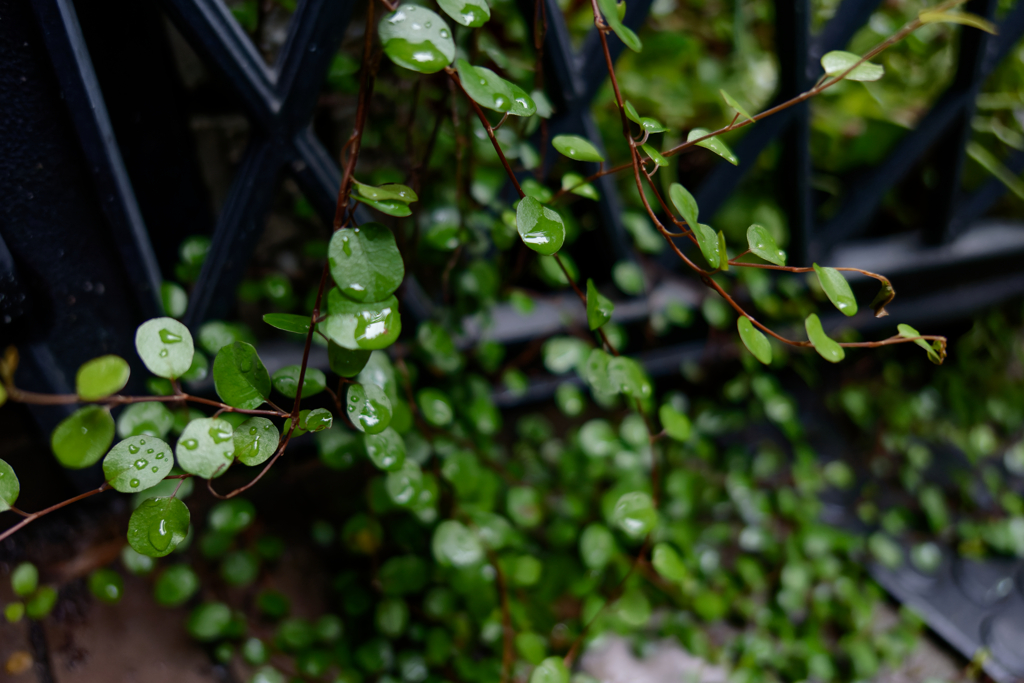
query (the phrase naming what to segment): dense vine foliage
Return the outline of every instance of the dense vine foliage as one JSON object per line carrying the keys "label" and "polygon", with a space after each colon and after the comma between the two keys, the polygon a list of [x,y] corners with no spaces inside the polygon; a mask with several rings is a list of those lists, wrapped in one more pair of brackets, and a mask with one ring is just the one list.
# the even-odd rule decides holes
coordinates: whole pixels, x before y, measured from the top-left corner
{"label": "dense vine foliage", "polygon": [[[542,4],[525,20],[509,2],[439,0],[438,4],[367,4],[360,62],[340,54],[331,75],[336,87],[356,98],[352,133],[341,145],[342,177],[334,219],[297,259],[319,271],[304,301],[282,274],[247,281],[238,294],[244,305],[269,302],[264,328],[303,346],[299,362],[269,370],[257,351],[258,337],[241,322],[210,321],[192,331],[180,321],[210,241],[186,240],[176,276],[163,290],[166,315],[140,324],[134,340],[151,395],[121,395],[131,375],[128,361],[105,355],[80,367],[74,396],[39,395],[16,386],[17,350],[9,348],[0,362],[0,402],[80,406],[52,432],[52,451],[64,468],[103,467],[103,486],[36,513],[16,508],[20,484],[14,469],[0,460],[0,512],[23,516],[0,540],[56,508],[111,489],[134,496],[122,563],[131,574],[151,575],[157,603],[192,606],[187,628],[221,662],[241,657],[258,683],[285,681],[283,670],[304,680],[511,681],[565,683],[587,642],[608,633],[677,638],[694,654],[729,665],[737,681],[864,679],[907,653],[919,623],[908,613],[882,633],[871,622],[878,591],[856,563],[866,548],[884,563],[895,563],[892,536],[908,527],[865,501],[862,520],[885,527],[868,540],[820,523],[821,490],[851,486],[855,473],[841,461],[821,465],[798,418],[797,403],[771,371],[790,362],[812,369],[805,348],[836,364],[851,350],[915,343],[937,364],[946,358],[945,339],[894,323],[891,337],[871,342],[827,333],[818,314],[831,308],[852,317],[861,307],[845,274],[877,280],[880,291],[870,305],[880,318],[895,294],[885,275],[839,266],[788,264],[784,226],[770,210],[744,230],[710,227],[672,161],[701,147],[735,165],[727,136],[815,96],[882,80],[886,70],[874,59],[919,29],[955,24],[988,31],[991,25],[948,4],[922,11],[860,54],[835,50],[821,58],[824,75],[807,93],[754,115],[770,90],[719,90],[724,125],[700,129],[648,92],[633,70],[620,86],[606,41],[614,33],[641,60],[645,44],[622,20],[624,5],[598,0],[569,14],[574,31],[584,10],[603,47],[611,88],[597,108],[621,134],[602,141],[547,130],[557,96],[544,90]],[[589,262],[600,179],[614,174],[632,200],[622,219],[641,253],[667,252],[710,293],[696,306],[724,345],[745,347],[742,370],[725,385],[726,408],[693,402],[674,386],[657,387],[631,352],[641,346],[616,316],[616,300],[643,293],[661,275],[652,262],[616,253],[604,273]],[[291,616],[288,598],[259,578],[287,552],[284,536],[266,529],[274,517],[244,497],[300,439],[315,442],[320,461],[345,491],[311,527],[312,542],[338,563],[332,603],[316,620]],[[497,317],[529,313],[546,295],[537,289],[569,289],[580,301],[567,330],[512,356],[489,333]],[[512,396],[528,391],[527,367],[537,359],[550,374],[565,376],[554,394],[559,415],[505,413],[494,400],[496,388]],[[28,563],[11,575],[17,597],[4,611],[9,621],[46,616],[57,597]],[[961,530],[962,544],[1016,551],[1020,547],[1020,501],[1006,496],[1004,532]],[[693,323],[695,302],[679,297],[653,312],[649,329],[658,336]],[[909,420],[886,429],[886,447],[907,453],[909,479],[922,460]],[[89,587],[100,600],[117,601],[124,587],[120,573],[107,567],[91,574]],[[409,106],[404,139],[375,130],[375,111]],[[867,388],[848,386],[836,399],[855,421],[869,423]],[[912,487],[934,527],[941,495]],[[969,445],[995,438],[966,423],[954,435]],[[425,291],[438,292],[420,319],[408,312]],[[218,503],[191,506],[198,478]],[[707,625],[726,621],[746,628],[715,632]],[[686,365],[682,372],[695,382],[701,370]],[[302,200],[295,212],[315,221]]]}

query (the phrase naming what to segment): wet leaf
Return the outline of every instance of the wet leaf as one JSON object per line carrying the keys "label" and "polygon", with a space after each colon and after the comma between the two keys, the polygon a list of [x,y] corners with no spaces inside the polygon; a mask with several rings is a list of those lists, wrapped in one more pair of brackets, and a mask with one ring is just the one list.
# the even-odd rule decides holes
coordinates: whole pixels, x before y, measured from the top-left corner
{"label": "wet leaf", "polygon": [[163,607],[177,607],[187,602],[200,589],[200,582],[198,577],[191,567],[185,564],[177,564],[169,567],[158,576],[154,586],[154,600]]}
{"label": "wet leaf", "polygon": [[431,545],[434,556],[438,563],[444,566],[465,567],[474,565],[482,562],[485,556],[484,549],[480,540],[470,529],[460,522],[453,520],[447,520],[440,523],[434,531]]}
{"label": "wet leaf", "polygon": [[438,6],[450,17],[461,25],[469,27],[480,27],[490,18],[490,9],[486,0],[438,0]]}
{"label": "wet leaf", "polygon": [[223,402],[234,407],[249,410],[257,408],[264,403],[271,391],[271,378],[253,346],[245,342],[235,342],[220,349],[215,357],[213,365],[213,375],[216,392]]}
{"label": "wet leaf", "polygon": [[592,184],[584,182],[585,178],[581,174],[570,172],[562,176],[561,183],[562,189],[583,197],[597,201],[600,199],[600,195]]}
{"label": "wet leaf", "polygon": [[439,15],[428,9],[410,4],[403,4],[395,11],[384,17],[379,24],[378,30],[385,54],[397,65],[421,73],[435,73],[445,68],[454,60],[456,48],[447,24]]}
{"label": "wet leaf", "polygon": [[636,123],[645,131],[650,134],[666,132],[668,129],[655,119],[650,117],[640,117],[634,106],[627,100],[624,104],[624,108],[628,119]]}
{"label": "wet leaf", "polygon": [[[367,199],[379,201],[382,200],[394,200],[408,204],[419,200],[418,196],[413,189],[405,185],[394,183],[381,185],[376,187],[362,183],[358,181],[353,181],[355,189],[359,195]],[[365,227],[366,224],[359,227]]]}
{"label": "wet leaf", "polygon": [[645,143],[642,147],[643,151],[654,161],[657,167],[667,166],[668,162],[663,155],[651,145]]}
{"label": "wet leaf", "polygon": [[150,320],[140,325],[136,332],[135,343],[138,354],[148,369],[155,375],[169,379],[175,379],[185,374],[192,365],[194,350],[193,340],[189,331],[183,324],[172,318],[165,317]]}
{"label": "wet leaf", "polygon": [[357,194],[353,194],[351,198],[371,207],[384,214],[396,217],[406,217],[411,215],[411,210],[407,202],[394,199],[373,200]]}
{"label": "wet leaf", "polygon": [[401,331],[401,319],[399,314],[397,298],[392,295],[382,302],[368,303],[355,302],[342,295],[337,289],[332,289],[328,296],[328,307],[330,314],[323,324],[323,332],[333,341],[341,346],[351,350],[365,350],[382,349],[392,344],[398,337]]}
{"label": "wet leaf", "polygon": [[15,503],[20,493],[20,482],[13,469],[6,461],[0,459],[0,513],[9,510]]}
{"label": "wet leaf", "polygon": [[273,327],[280,330],[303,335],[307,335],[310,324],[310,317],[294,314],[272,313],[263,315],[264,322]]}
{"label": "wet leaf", "polygon": [[642,43],[634,31],[622,23],[619,6],[614,0],[598,0],[598,6],[609,28],[621,39],[623,43],[633,51],[639,53],[642,49]]}
{"label": "wet leaf", "polygon": [[79,369],[76,375],[76,394],[85,401],[100,399],[117,393],[126,385],[130,375],[130,368],[125,360],[115,355],[105,355],[86,362]]}
{"label": "wet leaf", "polygon": [[720,93],[728,106],[732,108],[743,118],[753,123],[754,119],[742,105],[741,105],[728,93],[724,90],[720,89]]}
{"label": "wet leaf", "polygon": [[141,402],[126,406],[117,418],[117,434],[122,438],[149,434],[148,435],[164,438],[173,426],[174,416],[162,402]]}
{"label": "wet leaf", "polygon": [[388,427],[379,434],[364,434],[364,446],[368,457],[378,468],[387,471],[395,471],[403,465],[406,455],[406,448],[404,440],[393,428]]}
{"label": "wet leaf", "polygon": [[770,231],[766,228],[758,224],[751,224],[747,230],[747,235],[748,247],[752,253],[769,262],[779,266],[786,266],[786,252],[778,247],[776,242]]}
{"label": "wet leaf", "polygon": [[530,117],[537,113],[538,107],[532,96],[514,83],[507,82],[511,92],[512,98],[512,105],[508,112],[511,115],[523,117]]}
{"label": "wet leaf", "polygon": [[848,317],[856,314],[858,310],[857,302],[847,281],[841,272],[833,268],[823,267],[813,264],[814,270],[822,287],[829,299],[838,310]]}
{"label": "wet leaf", "polygon": [[114,446],[103,460],[104,477],[113,488],[122,493],[136,493],[153,487],[171,472],[174,462],[173,452],[170,446],[159,438],[148,436],[133,436],[123,440]]}
{"label": "wet leaf", "polygon": [[751,323],[750,319],[745,316],[740,316],[737,320],[737,325],[740,337],[746,348],[762,363],[766,365],[770,364],[772,360],[772,348],[770,342],[766,336]]}
{"label": "wet leaf", "polygon": [[[738,159],[725,143],[721,140],[720,136],[715,136],[700,141],[695,144],[710,150],[730,163],[734,165],[738,165]],[[692,141],[708,135],[712,132],[702,128],[695,128],[688,133],[687,142]]]}
{"label": "wet leaf", "polygon": [[124,588],[122,577],[115,570],[104,568],[95,571],[89,576],[88,583],[89,590],[92,595],[102,602],[109,604],[115,604],[119,602],[123,594]]}
{"label": "wet leaf", "polygon": [[355,428],[368,434],[378,434],[388,428],[392,417],[392,404],[383,389],[373,384],[360,385],[354,383],[348,387],[346,405],[349,419]]}
{"label": "wet leaf", "polygon": [[687,189],[678,183],[671,183],[669,190],[670,199],[673,205],[680,213],[688,225],[692,228],[698,225],[698,219],[699,211],[697,203],[695,199]]}
{"label": "wet leaf", "polygon": [[133,513],[129,522],[127,537],[129,545],[140,554],[152,557],[162,557],[173,551],[186,537],[190,521],[190,514],[185,504],[175,498],[162,497],[145,500]]}
{"label": "wet leaf", "polygon": [[[301,369],[301,365],[288,365],[276,371],[272,377],[272,383],[275,389],[286,397],[294,399],[298,393],[298,382]],[[302,399],[321,393],[326,388],[326,378],[323,372],[315,368],[307,367],[302,384]]]}
{"label": "wet leaf", "polygon": [[578,161],[591,162],[603,162],[604,158],[598,149],[590,141],[583,137],[575,135],[557,135],[552,140],[552,144],[557,151],[565,156]]}
{"label": "wet leaf", "polygon": [[585,363],[582,374],[584,380],[596,393],[605,395],[618,393],[618,388],[613,384],[609,370],[610,355],[601,349],[594,348],[589,354]]}
{"label": "wet leaf", "polygon": [[94,465],[108,450],[113,440],[115,429],[114,421],[106,407],[92,405],[77,410],[58,424],[51,436],[51,447],[59,462],[65,467],[72,469],[80,469]]}
{"label": "wet leaf", "polygon": [[299,435],[306,432],[319,432],[325,430],[330,429],[333,423],[333,416],[330,411],[324,408],[318,408],[310,410],[301,410],[299,416],[299,424],[294,434]]}
{"label": "wet leaf", "polygon": [[[838,77],[859,62],[862,57],[852,53],[838,50],[826,53],[821,59],[821,64],[826,74],[831,77]],[[879,80],[884,74],[884,67],[870,62],[862,62],[843,77],[848,80],[867,82]]]}
{"label": "wet leaf", "polygon": [[454,407],[452,401],[443,391],[433,388],[426,388],[417,393],[417,403],[426,421],[434,426],[445,427],[452,423],[454,416]]}
{"label": "wet leaf", "polygon": [[619,356],[611,359],[608,364],[608,374],[613,388],[627,396],[635,399],[644,400],[652,395],[652,385],[643,368],[638,362],[625,356]]}
{"label": "wet leaf", "polygon": [[719,238],[717,233],[709,226],[699,223],[691,227],[696,238],[700,249],[708,264],[713,268],[719,268],[721,264],[721,254]]}
{"label": "wet leaf", "polygon": [[815,314],[810,314],[805,321],[805,328],[809,339],[817,352],[826,360],[833,363],[840,362],[845,356],[845,351],[839,344],[827,336],[822,327],[819,317]]}
{"label": "wet leaf", "polygon": [[373,351],[363,349],[355,350],[348,349],[330,341],[328,345],[328,360],[331,371],[342,377],[350,378],[356,376],[366,365]]}
{"label": "wet leaf", "polygon": [[562,247],[565,237],[565,229],[561,216],[555,211],[545,206],[532,197],[526,197],[519,202],[516,217],[517,229],[524,243],[531,249],[543,255],[550,255],[555,253]]}
{"label": "wet leaf", "polygon": [[635,539],[640,539],[644,537],[653,529],[658,517],[650,495],[641,491],[634,491],[622,495],[616,503],[612,515],[613,522],[629,536]]}
{"label": "wet leaf", "polygon": [[726,240],[723,231],[719,230],[717,234],[720,260],[719,263],[719,269],[723,271],[728,271],[730,268],[728,253]]}
{"label": "wet leaf", "polygon": [[216,418],[200,418],[190,421],[179,438],[175,448],[178,465],[187,472],[206,479],[217,477],[225,473],[233,461],[234,453],[233,428],[227,421]]}
{"label": "wet leaf", "polygon": [[233,430],[234,456],[242,463],[249,466],[253,466],[261,464],[270,458],[277,450],[280,439],[280,434],[277,427],[267,418],[255,416],[244,421]]}
{"label": "wet leaf", "polygon": [[544,659],[532,672],[530,678],[529,683],[569,683],[570,678],[568,669],[565,664],[563,658],[558,656],[552,656]]}
{"label": "wet leaf", "polygon": [[457,59],[456,66],[462,86],[471,99],[483,107],[500,112],[508,112],[513,106],[513,98],[511,89],[508,82],[489,69],[482,67],[475,67],[463,59]]}
{"label": "wet leaf", "polygon": [[614,310],[614,306],[613,302],[598,291],[592,280],[588,278],[587,283],[587,301],[586,305],[588,324],[591,330],[596,330],[610,320]]}
{"label": "wet leaf", "polygon": [[396,505],[404,507],[411,506],[417,502],[417,498],[423,486],[423,474],[419,464],[407,459],[399,469],[389,472],[385,478],[385,488],[391,501]]}

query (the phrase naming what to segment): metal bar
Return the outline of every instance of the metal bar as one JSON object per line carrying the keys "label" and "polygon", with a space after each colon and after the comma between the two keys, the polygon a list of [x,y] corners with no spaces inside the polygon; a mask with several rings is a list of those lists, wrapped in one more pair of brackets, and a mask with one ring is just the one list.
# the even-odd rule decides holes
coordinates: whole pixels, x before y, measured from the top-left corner
{"label": "metal bar", "polygon": [[70,0],[34,0],[32,4],[53,63],[55,72],[97,188],[101,207],[111,227],[123,265],[134,290],[135,298],[145,316],[161,315],[160,288],[162,276],[118,146],[106,107],[74,8]]}
{"label": "metal bar", "polygon": [[[957,235],[986,212],[997,201],[1007,192],[1007,188],[999,179],[991,178],[969,195],[961,199],[950,219],[950,231],[952,235]],[[1015,151],[1005,165],[1014,173],[1018,175],[1024,171],[1024,151]]]}
{"label": "metal bar", "polygon": [[825,53],[845,47],[859,29],[866,24],[882,0],[843,0],[832,17],[817,35],[811,40],[807,64],[806,78],[808,82],[814,82],[823,72],[819,60]]}
{"label": "metal bar", "polygon": [[266,215],[269,209],[284,158],[284,150],[269,139],[262,138],[251,142],[237,172],[213,234],[212,243],[199,277],[192,292],[184,322],[192,328],[211,318],[222,317],[228,313],[234,301],[235,292],[243,276],[252,252],[264,230]]}

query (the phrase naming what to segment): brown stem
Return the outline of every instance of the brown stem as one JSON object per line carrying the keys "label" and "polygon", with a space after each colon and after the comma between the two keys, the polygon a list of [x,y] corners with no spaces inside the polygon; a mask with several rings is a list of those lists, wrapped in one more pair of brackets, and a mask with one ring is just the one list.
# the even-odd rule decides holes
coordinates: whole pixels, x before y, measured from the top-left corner
{"label": "brown stem", "polygon": [[22,520],[2,533],[0,533],[0,543],[4,540],[37,519],[43,516],[73,503],[103,492],[111,488],[110,483],[104,482],[101,486],[96,489],[83,493],[40,511],[26,515]]}
{"label": "brown stem", "polygon": [[101,405],[110,407],[145,402],[154,402],[173,403],[185,401],[214,406],[221,412],[234,412],[242,414],[275,417],[287,417],[289,413],[279,410],[267,410],[245,409],[236,408],[218,401],[183,393],[179,393],[168,396],[131,396],[115,395],[93,400],[86,400],[72,394],[49,395],[23,390],[8,384],[7,389],[11,401],[35,405],[57,405],[90,404]]}

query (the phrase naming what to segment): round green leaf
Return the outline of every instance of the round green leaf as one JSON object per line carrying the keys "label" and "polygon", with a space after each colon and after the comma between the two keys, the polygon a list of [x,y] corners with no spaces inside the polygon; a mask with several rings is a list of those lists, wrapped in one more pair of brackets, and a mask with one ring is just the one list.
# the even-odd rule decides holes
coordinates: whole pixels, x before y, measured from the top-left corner
{"label": "round green leaf", "polygon": [[748,227],[747,234],[748,247],[752,253],[769,262],[781,266],[785,266],[786,262],[786,252],[778,247],[776,242],[770,231],[766,228],[758,224],[753,224]]}
{"label": "round green leaf", "polygon": [[583,197],[597,201],[600,199],[600,195],[593,185],[585,182],[585,178],[580,174],[574,172],[570,172],[563,175],[561,182],[562,189]]}
{"label": "round green leaf", "polygon": [[533,116],[537,111],[537,105],[532,96],[514,83],[506,81],[510,89],[512,97],[512,105],[508,112],[509,114],[517,116],[526,117]]}
{"label": "round green leaf", "polygon": [[193,610],[189,617],[186,627],[192,637],[202,642],[212,642],[223,636],[231,624],[231,610],[226,604],[216,602],[212,603],[204,603]]}
{"label": "round green leaf", "polygon": [[172,318],[164,317],[150,320],[140,325],[136,333],[135,343],[138,354],[148,369],[155,375],[169,379],[175,379],[182,376],[190,369],[193,360],[194,346],[191,334],[183,324]]}
{"label": "round green leaf", "polygon": [[234,455],[242,463],[249,466],[253,466],[261,464],[270,458],[276,451],[279,444],[280,436],[278,429],[269,419],[263,417],[255,416],[244,421],[233,430]]}
{"label": "round green leaf", "polygon": [[483,561],[485,554],[481,541],[470,529],[460,522],[453,520],[447,520],[440,523],[435,530],[432,539],[432,550],[435,558],[439,564],[446,566],[464,567],[473,565]]}
{"label": "round green leaf", "polygon": [[390,199],[374,200],[355,194],[351,198],[373,208],[387,215],[398,217],[406,217],[411,215],[411,209],[406,202],[395,199]]}
{"label": "round green leaf", "polygon": [[170,410],[161,402],[149,401],[127,405],[117,418],[117,433],[121,438],[143,435],[157,436],[163,438],[172,428],[174,421],[174,417]]}
{"label": "round green leaf", "polygon": [[37,621],[46,617],[52,611],[56,604],[58,597],[57,590],[50,586],[42,586],[25,602],[25,611],[29,618]]}
{"label": "round green leaf", "polygon": [[161,282],[160,293],[161,291],[161,299],[164,311],[168,316],[175,318],[180,318],[186,313],[188,302],[188,295],[182,287],[172,282]]}
{"label": "round green leaf", "polygon": [[841,361],[845,356],[845,351],[839,344],[827,336],[824,331],[819,318],[816,314],[810,314],[805,321],[805,328],[809,339],[817,352],[826,360],[833,363]]}
{"label": "round green leaf", "polygon": [[665,578],[671,581],[681,581],[686,577],[687,573],[686,567],[676,551],[672,546],[666,543],[659,543],[654,546],[652,554],[652,564],[657,572]]}
{"label": "round green leaf", "polygon": [[657,515],[650,495],[640,491],[624,493],[616,502],[612,515],[612,521],[629,536],[635,539],[643,538],[652,530],[657,520]]}
{"label": "round green leaf", "polygon": [[387,471],[395,471],[402,467],[406,454],[406,448],[404,440],[393,428],[388,427],[379,434],[364,434],[364,446],[368,457],[378,468]]}
{"label": "round green leaf", "polygon": [[222,348],[217,353],[213,366],[213,375],[216,392],[223,402],[234,407],[249,410],[254,409],[262,405],[270,393],[271,381],[267,371],[253,346],[245,342],[235,342]]}
{"label": "round green leaf", "polygon": [[115,570],[103,568],[94,572],[89,576],[88,585],[90,592],[98,599],[102,602],[110,604],[115,604],[120,601],[124,590],[123,578]]}
{"label": "round green leaf", "polygon": [[13,469],[6,461],[0,459],[0,513],[8,510],[14,505],[20,493],[20,482]]}
{"label": "round green leaf", "polygon": [[454,420],[454,406],[450,398],[443,391],[433,388],[426,388],[417,393],[417,403],[426,421],[431,424],[440,427],[448,426]]}
{"label": "round green leaf", "polygon": [[387,474],[385,481],[385,488],[391,501],[397,506],[408,506],[416,503],[419,494],[423,487],[423,474],[419,464],[407,459],[400,468]]}
{"label": "round green leaf", "polygon": [[502,112],[507,112],[513,107],[513,101],[511,89],[506,81],[489,69],[482,67],[474,67],[467,61],[459,58],[456,63],[461,85],[471,99],[483,107]]}
{"label": "round green leaf", "polygon": [[597,148],[588,139],[575,135],[557,135],[552,140],[552,144],[557,151],[565,156],[575,160],[596,163],[604,161],[604,157]]}
{"label": "round green leaf", "polygon": [[233,428],[227,421],[215,418],[201,418],[190,421],[176,443],[175,452],[179,466],[187,472],[206,479],[217,477],[226,472],[234,458]]}
{"label": "round green leaf", "polygon": [[263,315],[264,322],[273,327],[280,330],[304,335],[308,333],[311,317],[293,314],[273,313]]}
{"label": "round green leaf", "polygon": [[612,533],[605,525],[598,523],[592,523],[586,527],[580,537],[579,552],[585,566],[593,570],[601,570],[609,563],[616,552],[616,543]]}
{"label": "round green leaf", "polygon": [[490,18],[490,10],[486,0],[438,0],[439,7],[449,16],[461,25],[469,27],[480,27]]}
{"label": "round green leaf", "polygon": [[565,237],[565,228],[561,216],[555,211],[545,206],[532,197],[526,197],[519,202],[516,217],[517,229],[524,243],[531,249],[541,254],[548,255],[554,254],[562,247]]}
{"label": "round green leaf", "polygon": [[519,486],[510,489],[507,495],[506,506],[508,514],[514,523],[524,528],[533,528],[541,523],[543,516],[543,508],[541,498],[537,489],[527,486]]}
{"label": "round green leaf", "polygon": [[[720,136],[715,136],[698,142],[695,144],[710,150],[730,163],[734,165],[738,165],[738,159],[726,144],[721,140]],[[687,141],[693,141],[708,135],[712,132],[703,128],[693,128],[688,135]]]}
{"label": "round green leaf", "polygon": [[643,368],[636,360],[623,356],[619,356],[611,359],[608,364],[609,379],[613,388],[629,397],[644,400],[652,394],[652,385]]}
{"label": "round green leaf", "polygon": [[[860,61],[861,57],[852,53],[838,50],[826,53],[821,59],[821,64],[827,75],[833,77],[841,75]],[[879,80],[884,74],[884,67],[870,62],[862,62],[843,77],[848,80],[869,82]]]}
{"label": "round green leaf", "polygon": [[[301,369],[301,365],[292,365],[281,368],[272,375],[272,384],[277,391],[289,398],[295,399],[297,395],[298,382]],[[307,367],[302,386],[302,398],[306,398],[322,392],[326,386],[326,378],[323,372],[315,368]]]}
{"label": "round green leaf", "polygon": [[379,302],[389,297],[401,284],[405,273],[403,261],[391,230],[380,223],[371,222],[349,229],[338,230],[333,235],[328,248],[328,259],[331,275],[343,294],[354,301],[365,302]]}
{"label": "round green leaf", "polygon": [[601,349],[593,349],[589,354],[583,368],[583,379],[596,393],[605,395],[618,393],[618,389],[612,382],[608,367],[611,359],[610,355]]}
{"label": "round green leaf", "polygon": [[35,592],[38,587],[38,570],[36,566],[30,562],[20,562],[14,569],[11,574],[10,578],[12,589],[16,596],[21,597],[27,597]]}
{"label": "round green leaf", "polygon": [[604,296],[599,292],[594,284],[592,279],[588,278],[587,283],[587,314],[588,324],[591,330],[596,330],[610,320],[614,309],[614,305],[611,300]]}
{"label": "round green leaf", "polygon": [[321,408],[317,408],[312,410],[301,410],[299,416],[299,429],[308,432],[319,432],[331,428],[333,421],[333,416],[327,409]]}
{"label": "round green leaf", "polygon": [[647,144],[643,144],[641,147],[648,157],[654,161],[656,167],[664,167],[668,165],[668,161],[653,145]]}
{"label": "round green leaf", "polygon": [[674,408],[670,403],[664,403],[659,410],[659,418],[666,433],[670,438],[680,442],[685,442],[690,439],[691,429],[691,423],[688,417]]}
{"label": "round green leaf", "polygon": [[743,343],[750,352],[762,363],[766,365],[770,364],[772,360],[772,348],[769,340],[760,330],[756,329],[747,316],[740,316],[737,320],[737,325],[740,337]]}
{"label": "round green leaf", "polygon": [[642,44],[636,33],[622,23],[622,16],[619,9],[626,7],[624,2],[620,5],[614,0],[598,0],[598,6],[607,24],[622,41],[628,47],[635,52],[640,52],[642,48]]}
{"label": "round green leaf", "polygon": [[455,57],[456,48],[447,24],[441,17],[431,10],[411,4],[403,4],[395,11],[384,17],[379,24],[378,30],[385,54],[397,65],[421,73],[434,73],[441,70],[450,64]]}
{"label": "round green leaf", "polygon": [[699,209],[696,201],[692,194],[683,186],[677,183],[671,183],[669,190],[670,199],[673,205],[680,213],[688,225],[692,228],[698,224]]}
{"label": "round green leaf", "polygon": [[366,365],[373,351],[360,349],[356,350],[347,349],[331,341],[328,344],[328,360],[331,371],[342,377],[350,378],[356,376]]}
{"label": "round green leaf", "polygon": [[384,200],[396,200],[407,204],[418,201],[418,196],[410,187],[395,183],[387,184],[377,187],[365,184],[358,181],[353,181],[358,194],[368,199],[377,201]]}
{"label": "round green leaf", "polygon": [[392,405],[384,390],[374,384],[351,384],[347,392],[347,410],[349,419],[358,430],[370,434],[378,434],[388,428],[392,417]]}
{"label": "round green leaf", "polygon": [[127,538],[132,548],[141,554],[151,557],[162,557],[173,551],[175,547],[183,541],[187,535],[191,516],[186,505],[176,498],[160,497],[146,500],[133,512],[129,522]]}
{"label": "round green leaf", "polygon": [[393,295],[383,302],[361,303],[352,301],[333,288],[328,295],[328,307],[330,314],[323,324],[323,332],[333,341],[344,348],[352,350],[367,350],[382,349],[393,343],[398,337],[401,331],[401,319],[399,313],[397,300]]}
{"label": "round green leaf", "polygon": [[847,281],[841,272],[833,268],[823,267],[813,264],[814,270],[823,289],[831,302],[846,316],[852,316],[856,314],[858,309],[857,302]]}
{"label": "round green leaf", "polygon": [[169,567],[159,575],[154,586],[154,597],[157,603],[165,607],[175,607],[184,604],[198,591],[201,584],[197,575],[188,564],[177,564]]}
{"label": "round green leaf", "polygon": [[544,659],[532,672],[530,678],[529,683],[569,683],[570,678],[568,670],[562,657],[552,656]]}
{"label": "round green leaf", "polygon": [[58,460],[63,466],[73,469],[79,469],[88,467],[97,462],[106,452],[113,440],[115,429],[114,421],[106,407],[94,406],[81,407],[58,424],[51,436],[51,447]]}
{"label": "round green leaf", "polygon": [[86,362],[79,369],[76,376],[76,394],[85,401],[100,399],[114,394],[121,390],[126,385],[130,375],[130,368],[125,360],[115,355],[105,355]]}
{"label": "round green leaf", "polygon": [[173,452],[169,445],[157,437],[144,435],[128,437],[113,447],[103,460],[104,475],[107,482],[118,491],[124,493],[136,493],[153,487],[169,474],[174,464]]}

